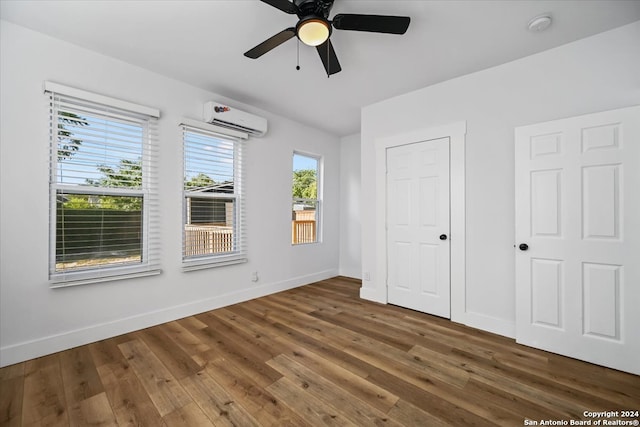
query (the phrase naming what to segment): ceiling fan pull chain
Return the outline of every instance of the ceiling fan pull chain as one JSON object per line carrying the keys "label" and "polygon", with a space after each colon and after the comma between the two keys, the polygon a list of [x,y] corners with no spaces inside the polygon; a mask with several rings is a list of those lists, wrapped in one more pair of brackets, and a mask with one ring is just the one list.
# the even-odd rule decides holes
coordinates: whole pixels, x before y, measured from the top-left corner
{"label": "ceiling fan pull chain", "polygon": [[298,38],[297,43],[297,61],[296,70],[300,70],[300,66],[299,53],[300,41]]}

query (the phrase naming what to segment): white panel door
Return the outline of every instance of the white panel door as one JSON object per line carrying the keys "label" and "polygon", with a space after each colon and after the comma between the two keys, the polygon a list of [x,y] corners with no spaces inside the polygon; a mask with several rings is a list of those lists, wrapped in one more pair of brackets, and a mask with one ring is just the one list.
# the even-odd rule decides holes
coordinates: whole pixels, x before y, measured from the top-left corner
{"label": "white panel door", "polygon": [[448,318],[450,317],[450,277],[449,212],[450,208],[449,191],[449,137],[387,148],[387,253],[388,271],[387,286],[389,303]]}
{"label": "white panel door", "polygon": [[640,375],[640,106],[621,109],[517,128],[515,133],[516,219],[516,339],[520,343]]}

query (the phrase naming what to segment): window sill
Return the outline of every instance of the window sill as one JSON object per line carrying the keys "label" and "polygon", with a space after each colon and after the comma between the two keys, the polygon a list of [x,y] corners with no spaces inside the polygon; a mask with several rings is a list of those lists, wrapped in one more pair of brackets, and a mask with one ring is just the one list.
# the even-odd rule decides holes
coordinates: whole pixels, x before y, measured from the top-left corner
{"label": "window sill", "polygon": [[63,274],[57,274],[50,279],[50,288],[62,288],[90,284],[107,282],[142,277],[157,275],[162,273],[162,269],[152,269],[154,270],[137,271],[125,272],[127,271],[110,272],[113,274],[106,274],[103,271],[100,276],[94,272],[78,272]]}
{"label": "window sill", "polygon": [[221,267],[238,264],[245,263],[249,260],[245,257],[228,257],[230,258],[213,260],[211,259],[195,260],[183,261],[182,270],[184,272],[196,271],[205,269]]}
{"label": "window sill", "polygon": [[310,242],[292,243],[291,245],[292,247],[307,246],[313,245],[317,245],[321,243],[320,241],[313,241],[315,242]]}

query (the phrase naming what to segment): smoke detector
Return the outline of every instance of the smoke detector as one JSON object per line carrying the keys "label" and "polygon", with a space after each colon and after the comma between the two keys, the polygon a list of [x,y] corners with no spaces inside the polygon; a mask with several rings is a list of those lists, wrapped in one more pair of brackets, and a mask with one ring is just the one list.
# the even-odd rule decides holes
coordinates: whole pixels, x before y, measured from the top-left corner
{"label": "smoke detector", "polygon": [[550,15],[541,15],[536,17],[535,17],[529,21],[528,25],[528,29],[533,32],[541,32],[549,28],[552,22]]}

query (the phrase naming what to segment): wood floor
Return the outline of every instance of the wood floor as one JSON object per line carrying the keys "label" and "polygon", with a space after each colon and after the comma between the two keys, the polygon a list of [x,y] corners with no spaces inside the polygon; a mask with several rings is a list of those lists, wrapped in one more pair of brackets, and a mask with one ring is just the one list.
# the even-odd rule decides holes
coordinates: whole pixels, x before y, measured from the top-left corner
{"label": "wood floor", "polygon": [[640,377],[635,376],[517,345],[512,340],[397,307],[376,304],[358,299],[359,283],[349,279],[337,278],[224,308],[0,369],[0,425],[5,426],[59,425],[64,426],[116,425],[177,426],[420,426],[525,425],[525,420],[581,420],[585,411],[640,410]]}

